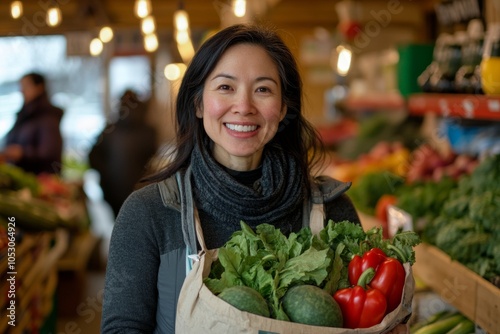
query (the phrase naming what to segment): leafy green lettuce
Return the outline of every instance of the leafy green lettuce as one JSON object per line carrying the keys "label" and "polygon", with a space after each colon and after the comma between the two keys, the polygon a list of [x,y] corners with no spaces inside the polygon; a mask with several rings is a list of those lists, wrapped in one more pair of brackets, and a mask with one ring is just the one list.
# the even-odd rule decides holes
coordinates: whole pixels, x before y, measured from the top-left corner
{"label": "leafy green lettuce", "polygon": [[219,249],[218,258],[212,265],[211,272],[204,282],[214,294],[218,294],[228,287],[242,285],[254,288],[267,300],[271,313],[271,317],[282,320],[289,320],[281,306],[281,299],[290,287],[301,284],[311,284],[324,289],[332,295],[337,289],[348,286],[347,267],[353,255],[362,253],[373,247],[380,247],[386,251],[388,255],[392,252],[387,245],[392,243],[400,245],[410,262],[414,257],[412,247],[420,241],[414,232],[395,237],[393,241],[383,240],[381,229],[371,229],[365,233],[360,225],[347,221],[336,223],[330,220],[323,230],[317,235],[312,235],[310,228],[303,228],[297,233],[291,233],[287,238],[280,230],[269,224],[263,223],[254,231],[242,221],[240,230],[234,233],[224,246]]}

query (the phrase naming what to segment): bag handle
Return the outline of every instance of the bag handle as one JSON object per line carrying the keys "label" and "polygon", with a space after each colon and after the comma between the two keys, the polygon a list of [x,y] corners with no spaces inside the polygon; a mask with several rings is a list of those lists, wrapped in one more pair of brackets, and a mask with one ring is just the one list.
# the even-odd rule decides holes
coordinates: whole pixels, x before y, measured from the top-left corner
{"label": "bag handle", "polygon": [[324,211],[324,207],[323,203],[318,204],[314,203],[313,202],[310,214],[310,228],[313,235],[317,235],[323,229],[324,225],[325,218],[326,216]]}

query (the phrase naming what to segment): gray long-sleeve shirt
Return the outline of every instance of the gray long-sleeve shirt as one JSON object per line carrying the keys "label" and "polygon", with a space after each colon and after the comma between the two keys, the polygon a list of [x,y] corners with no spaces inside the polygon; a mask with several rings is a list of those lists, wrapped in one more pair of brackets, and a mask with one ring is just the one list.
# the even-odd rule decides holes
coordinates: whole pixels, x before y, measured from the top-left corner
{"label": "gray long-sleeve shirt", "polygon": [[[124,204],[115,224],[111,239],[106,276],[101,329],[101,333],[175,333],[175,319],[178,296],[186,274],[186,245],[183,238],[179,196],[174,182],[167,182],[170,187],[170,195],[167,199],[164,194],[160,194],[160,184],[152,184],[134,192]],[[349,188],[349,184],[323,177],[320,181],[320,188],[327,218],[336,221],[348,220],[359,223],[359,219],[353,205],[344,193]],[[214,244],[221,246],[227,241],[216,235],[211,239]]]}

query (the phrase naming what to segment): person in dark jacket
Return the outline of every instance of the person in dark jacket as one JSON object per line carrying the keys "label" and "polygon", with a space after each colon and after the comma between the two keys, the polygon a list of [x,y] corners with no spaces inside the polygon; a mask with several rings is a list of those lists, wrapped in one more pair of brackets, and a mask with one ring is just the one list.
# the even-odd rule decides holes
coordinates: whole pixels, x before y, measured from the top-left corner
{"label": "person in dark jacket", "polygon": [[23,76],[20,81],[21,90],[24,99],[24,103],[11,130],[7,133],[4,150],[0,154],[0,159],[18,166],[26,171],[36,174],[46,173],[55,174],[61,173],[62,159],[63,141],[60,129],[60,124],[63,114],[63,110],[51,104],[47,92],[45,79],[43,75],[38,73],[33,72]]}
{"label": "person in dark jacket", "polygon": [[97,139],[89,154],[89,165],[100,173],[100,185],[102,189],[104,199],[111,207],[116,217],[125,200],[135,188],[139,180],[147,171],[148,163],[154,155],[157,149],[157,130],[146,122],[147,103],[139,99],[138,94],[131,90],[126,90],[121,97],[118,114],[118,121],[107,125]]}
{"label": "person in dark jacket", "polygon": [[175,141],[175,149],[163,169],[148,178],[149,184],[133,192],[124,203],[116,220],[111,238],[105,281],[101,333],[174,333],[176,326],[176,311],[179,294],[189,268],[186,256],[200,251],[189,230],[194,229],[192,220],[200,222],[207,249],[219,248],[238,230],[243,219],[252,229],[264,222],[273,225],[287,235],[309,225],[309,216],[313,200],[323,202],[325,220],[360,222],[356,210],[345,193],[350,185],[325,176],[312,177],[315,164],[322,160],[322,146],[316,131],[304,117],[302,109],[302,83],[294,57],[277,33],[262,27],[246,25],[234,25],[220,31],[202,44],[189,65],[182,80],[177,97],[176,110],[177,131]]}

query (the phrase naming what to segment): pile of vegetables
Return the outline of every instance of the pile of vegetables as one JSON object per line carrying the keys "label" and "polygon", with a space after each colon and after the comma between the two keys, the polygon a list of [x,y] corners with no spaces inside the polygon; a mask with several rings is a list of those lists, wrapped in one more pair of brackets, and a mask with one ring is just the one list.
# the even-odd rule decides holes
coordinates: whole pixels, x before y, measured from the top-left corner
{"label": "pile of vegetables", "polygon": [[475,333],[476,330],[474,322],[469,319],[459,312],[454,310],[444,310],[436,313],[426,319],[420,320],[412,325],[410,328],[410,334],[427,334],[431,333],[438,334],[442,333],[451,334],[464,334]]}
{"label": "pile of vegetables", "polygon": [[0,218],[16,217],[17,226],[27,231],[38,231],[53,230],[60,227],[76,230],[83,230],[88,228],[90,222],[85,203],[85,195],[82,188],[78,184],[67,182],[57,175],[42,174],[38,175],[27,172],[16,166],[0,162]]}
{"label": "pile of vegetables", "polygon": [[[402,263],[414,264],[415,258],[413,248],[421,241],[415,232],[399,232],[391,240],[383,238],[383,230],[379,227],[373,228],[365,232],[361,226],[348,221],[336,223],[330,220],[318,235],[312,235],[310,228],[303,228],[297,233],[292,233],[287,237],[279,230],[268,224],[260,224],[255,231],[241,221],[241,230],[234,233],[224,246],[219,249],[218,260],[213,263],[210,274],[203,282],[214,293],[241,310],[270,317],[276,319],[322,326],[342,327],[351,322],[344,323],[344,319],[349,319],[356,308],[361,311],[364,305],[357,305],[361,301],[338,298],[334,298],[334,294],[344,289],[366,290],[358,285],[359,275],[363,276],[364,283],[371,285],[367,292],[378,291],[388,306],[382,310],[384,316],[392,310],[394,303],[400,304],[403,286],[395,282],[401,282],[400,271],[404,285],[405,273]],[[388,282],[387,271],[391,274],[394,281]],[[365,263],[354,268],[359,258]],[[376,323],[362,324],[357,323],[356,326],[370,326]],[[249,293],[247,287],[253,289],[259,297],[253,292]],[[400,269],[393,269],[394,264],[400,265]],[[375,256],[368,254],[371,249]],[[262,299],[268,308],[263,307]]]}
{"label": "pile of vegetables", "polygon": [[438,247],[446,253],[453,259],[460,262],[481,276],[500,287],[500,231],[499,227],[500,215],[500,191],[498,184],[500,177],[500,155],[488,157],[479,164],[470,175],[464,176],[459,180],[456,188],[451,191],[449,196],[444,202],[438,216],[425,225],[422,236],[423,240]]}

